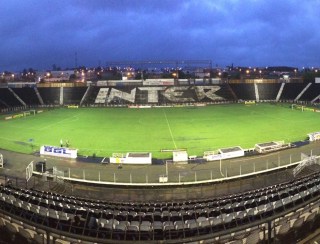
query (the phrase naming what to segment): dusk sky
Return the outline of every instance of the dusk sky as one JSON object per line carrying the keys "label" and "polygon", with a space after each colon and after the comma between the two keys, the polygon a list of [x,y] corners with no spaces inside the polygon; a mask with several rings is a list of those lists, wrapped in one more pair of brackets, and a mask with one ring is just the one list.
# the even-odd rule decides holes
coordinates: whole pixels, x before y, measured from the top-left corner
{"label": "dusk sky", "polygon": [[133,0],[0,0],[0,34],[0,71],[20,71],[24,68],[33,68],[39,70],[51,69],[53,64],[62,68],[75,67],[75,53],[77,53],[77,63],[88,67],[105,66],[106,61],[139,60],[212,60],[213,64],[223,67],[227,65],[260,67],[282,65],[299,67],[320,67],[320,0],[299,1],[295,0]]}

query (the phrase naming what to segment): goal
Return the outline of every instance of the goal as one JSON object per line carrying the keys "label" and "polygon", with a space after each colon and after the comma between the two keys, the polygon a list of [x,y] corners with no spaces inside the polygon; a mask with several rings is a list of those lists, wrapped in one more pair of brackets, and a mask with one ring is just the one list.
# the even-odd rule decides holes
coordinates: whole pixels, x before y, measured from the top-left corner
{"label": "goal", "polygon": [[29,111],[24,111],[23,114],[24,118],[25,117],[32,115],[35,115],[36,114],[36,110],[27,110]]}
{"label": "goal", "polygon": [[296,104],[292,104],[291,107],[292,110],[296,109],[294,110],[299,110],[304,111],[305,106],[300,105]]}

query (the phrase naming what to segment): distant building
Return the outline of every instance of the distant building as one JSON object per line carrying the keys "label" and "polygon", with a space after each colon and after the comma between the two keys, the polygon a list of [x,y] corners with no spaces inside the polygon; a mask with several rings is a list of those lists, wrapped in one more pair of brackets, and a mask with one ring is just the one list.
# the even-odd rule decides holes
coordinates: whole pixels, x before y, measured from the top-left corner
{"label": "distant building", "polygon": [[17,77],[17,74],[16,74],[9,72],[2,72],[0,78],[1,78],[0,81],[5,83],[6,82],[14,81]]}
{"label": "distant building", "polygon": [[65,70],[63,71],[43,71],[37,72],[37,79],[36,77],[37,82],[43,81],[46,82],[56,82],[69,81],[70,77],[70,76],[74,74],[74,71],[72,70]]}

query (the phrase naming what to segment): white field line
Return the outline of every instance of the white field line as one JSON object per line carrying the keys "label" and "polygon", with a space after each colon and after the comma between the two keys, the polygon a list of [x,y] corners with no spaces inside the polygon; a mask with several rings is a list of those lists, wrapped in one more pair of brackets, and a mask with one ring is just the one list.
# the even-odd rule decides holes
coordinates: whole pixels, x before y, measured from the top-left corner
{"label": "white field line", "polygon": [[[8,127],[13,129],[17,129],[26,130],[26,127],[24,126],[8,125],[5,125]],[[39,131],[39,129],[30,127],[28,127],[27,130]]]}
{"label": "white field line", "polygon": [[15,140],[12,138],[0,137],[0,139],[1,139],[12,142]]}
{"label": "white field line", "polygon": [[79,120],[79,119],[78,115],[74,115],[74,116],[66,118],[56,122],[54,122],[43,127],[39,128],[39,130],[44,130],[52,126],[63,122],[67,120],[74,119],[69,122],[73,122]]}
{"label": "white field line", "polygon": [[159,152],[159,150],[155,149],[148,149],[144,150],[138,149],[140,150],[134,149],[127,149],[120,151],[117,149],[119,148],[110,149],[109,147],[108,151],[106,148],[100,148],[102,149],[96,148],[83,148],[75,147],[80,151],[94,151],[98,152],[96,151],[102,152],[125,152],[123,151],[128,152]]}
{"label": "white field line", "polygon": [[162,110],[164,111],[164,113],[166,120],[169,130],[173,143],[175,147],[176,150],[177,148],[177,147],[174,139],[170,125],[166,114],[165,111],[166,110]]}

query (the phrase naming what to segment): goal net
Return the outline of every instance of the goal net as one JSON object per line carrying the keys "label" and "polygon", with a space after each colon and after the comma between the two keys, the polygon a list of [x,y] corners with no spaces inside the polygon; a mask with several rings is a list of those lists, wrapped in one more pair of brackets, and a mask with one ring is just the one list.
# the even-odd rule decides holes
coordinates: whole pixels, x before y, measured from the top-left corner
{"label": "goal net", "polygon": [[23,114],[24,118],[25,117],[32,115],[35,115],[36,114],[36,110],[27,110],[29,111],[24,111]]}
{"label": "goal net", "polygon": [[292,110],[297,110],[304,111],[305,110],[305,106],[300,105],[296,104],[292,104],[291,107]]}

